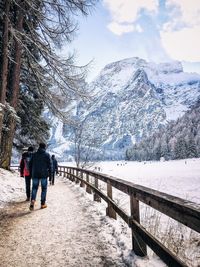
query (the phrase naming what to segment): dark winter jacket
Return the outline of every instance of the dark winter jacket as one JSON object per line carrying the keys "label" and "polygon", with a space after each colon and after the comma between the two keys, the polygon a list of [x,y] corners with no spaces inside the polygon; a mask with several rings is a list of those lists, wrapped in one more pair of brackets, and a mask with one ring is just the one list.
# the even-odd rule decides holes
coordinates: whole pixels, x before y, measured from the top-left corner
{"label": "dark winter jacket", "polygon": [[52,172],[55,173],[56,172],[57,174],[58,170],[58,164],[56,159],[55,158],[51,158],[52,162]]}
{"label": "dark winter jacket", "polygon": [[32,159],[31,159],[30,163],[30,167],[32,178],[46,178],[50,176],[52,171],[52,167],[51,163],[50,154],[45,151],[45,149],[39,148],[37,152],[33,153]]}
{"label": "dark winter jacket", "polygon": [[22,157],[20,163],[20,176],[22,177],[27,176],[25,177],[30,176],[30,161],[32,157],[32,152],[24,152],[22,155]]}

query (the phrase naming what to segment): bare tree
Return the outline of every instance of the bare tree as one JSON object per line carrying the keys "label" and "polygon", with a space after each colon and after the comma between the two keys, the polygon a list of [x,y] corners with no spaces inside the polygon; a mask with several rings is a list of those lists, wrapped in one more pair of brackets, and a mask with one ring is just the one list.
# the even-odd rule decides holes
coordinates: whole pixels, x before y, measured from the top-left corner
{"label": "bare tree", "polygon": [[99,138],[99,134],[101,131],[101,125],[99,125],[99,128],[96,128],[91,131],[88,128],[86,121],[82,121],[75,129],[74,127],[74,157],[77,167],[80,168],[90,167],[94,165],[95,161],[101,158],[101,153],[102,153],[101,149],[102,141],[100,137]]}

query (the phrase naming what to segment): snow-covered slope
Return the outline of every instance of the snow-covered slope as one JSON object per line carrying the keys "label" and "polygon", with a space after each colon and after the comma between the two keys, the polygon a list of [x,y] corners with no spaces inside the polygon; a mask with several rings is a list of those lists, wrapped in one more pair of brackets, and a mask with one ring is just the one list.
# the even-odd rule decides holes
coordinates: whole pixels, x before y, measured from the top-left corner
{"label": "snow-covered slope", "polygon": [[[151,134],[168,121],[177,119],[197,100],[200,95],[200,75],[193,73],[184,73],[180,62],[174,62],[158,64],[148,62],[139,58],[130,58],[106,65],[97,78],[88,86],[93,95],[92,101],[86,104],[80,103],[77,106],[76,115],[79,116],[84,123],[84,128],[88,135],[97,136],[103,152],[102,159],[120,159],[125,157],[125,149],[142,138]],[[63,132],[66,141],[72,141],[69,132],[72,130],[66,126]],[[54,134],[51,141],[53,149],[58,145],[55,139],[56,134]]]}

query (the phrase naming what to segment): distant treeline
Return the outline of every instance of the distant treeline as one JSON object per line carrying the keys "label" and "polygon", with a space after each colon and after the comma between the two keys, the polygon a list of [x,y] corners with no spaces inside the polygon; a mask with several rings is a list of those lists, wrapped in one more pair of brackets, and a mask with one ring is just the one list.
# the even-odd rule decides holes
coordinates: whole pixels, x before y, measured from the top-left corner
{"label": "distant treeline", "polygon": [[196,104],[189,109],[182,117],[175,121],[170,122],[164,127],[154,134],[148,138],[143,140],[139,143],[135,144],[132,148],[126,150],[126,159],[129,160],[143,161],[154,160],[160,160],[163,156],[166,160],[173,159],[182,159],[187,158],[200,157],[200,100],[198,100]]}

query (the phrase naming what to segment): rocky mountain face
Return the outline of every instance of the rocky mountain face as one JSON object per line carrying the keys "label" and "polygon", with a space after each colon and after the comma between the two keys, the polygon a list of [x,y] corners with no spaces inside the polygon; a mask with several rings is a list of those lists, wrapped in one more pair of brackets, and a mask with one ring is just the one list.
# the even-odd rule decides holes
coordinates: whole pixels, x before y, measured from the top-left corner
{"label": "rocky mountain face", "polygon": [[[106,65],[99,75],[89,86],[89,90],[92,94],[91,100],[87,103],[80,102],[74,109],[75,117],[82,121],[83,129],[83,137],[87,139],[87,146],[89,141],[96,151],[93,155],[94,158],[105,160],[123,159],[127,148],[142,138],[150,135],[169,121],[174,120],[181,116],[188,110],[191,105],[195,103],[200,95],[200,75],[193,73],[184,73],[180,62],[163,63],[161,64],[150,63],[140,58],[130,58]],[[71,127],[54,120],[54,125],[52,129],[52,136],[50,142],[50,148],[56,155],[66,161],[73,154],[74,144],[74,138]]]}

